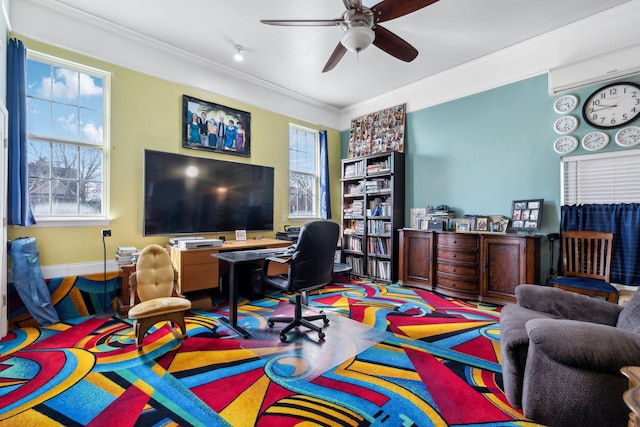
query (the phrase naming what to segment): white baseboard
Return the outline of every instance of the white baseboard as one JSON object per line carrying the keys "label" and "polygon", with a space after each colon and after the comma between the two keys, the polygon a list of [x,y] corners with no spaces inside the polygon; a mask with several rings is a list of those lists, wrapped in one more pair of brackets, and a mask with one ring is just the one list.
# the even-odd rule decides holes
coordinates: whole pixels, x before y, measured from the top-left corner
{"label": "white baseboard", "polygon": [[[70,264],[46,266],[41,266],[42,273],[45,279],[58,278],[64,277],[103,273],[105,270],[105,266],[103,261],[94,262]],[[106,272],[115,272],[120,270],[119,266],[114,259],[106,262]],[[12,269],[8,269],[7,274],[7,282],[12,284]]]}

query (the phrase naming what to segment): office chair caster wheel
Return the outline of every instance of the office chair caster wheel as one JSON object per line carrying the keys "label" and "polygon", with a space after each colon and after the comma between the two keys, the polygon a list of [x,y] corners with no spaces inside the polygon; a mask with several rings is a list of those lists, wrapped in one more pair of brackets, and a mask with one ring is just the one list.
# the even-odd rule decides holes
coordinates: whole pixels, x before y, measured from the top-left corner
{"label": "office chair caster wheel", "polygon": [[325,338],[325,335],[321,330],[318,334],[319,339],[322,340]]}
{"label": "office chair caster wheel", "polygon": [[324,318],[323,321],[325,325],[328,325],[330,321],[328,318]]}
{"label": "office chair caster wheel", "polygon": [[271,328],[275,327],[274,326],[274,322],[273,321],[269,321],[268,323],[268,327]]}
{"label": "office chair caster wheel", "polygon": [[285,335],[280,335],[280,341],[284,343],[287,341],[287,336]]}

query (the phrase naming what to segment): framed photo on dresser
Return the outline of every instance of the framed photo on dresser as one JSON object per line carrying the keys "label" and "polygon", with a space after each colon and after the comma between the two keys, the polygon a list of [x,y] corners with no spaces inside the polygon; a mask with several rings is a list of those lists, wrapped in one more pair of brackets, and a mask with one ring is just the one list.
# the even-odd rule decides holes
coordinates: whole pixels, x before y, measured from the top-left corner
{"label": "framed photo on dresser", "polygon": [[540,230],[543,210],[543,199],[531,199],[527,200],[516,200],[512,202],[511,219],[510,231],[520,231],[531,232]]}

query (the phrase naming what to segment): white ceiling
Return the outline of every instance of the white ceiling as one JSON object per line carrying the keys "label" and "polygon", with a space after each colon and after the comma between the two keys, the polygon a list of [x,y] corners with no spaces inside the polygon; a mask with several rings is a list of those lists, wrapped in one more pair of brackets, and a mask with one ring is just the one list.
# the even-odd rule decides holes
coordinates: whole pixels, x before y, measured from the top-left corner
{"label": "white ceiling", "polygon": [[[348,52],[335,69],[327,73],[320,72],[340,38],[343,31],[338,27],[277,27],[260,24],[259,19],[338,19],[345,8],[341,0],[235,0],[226,2],[205,0],[120,0],[98,1],[74,0],[12,0],[46,4],[51,8],[64,9],[64,13],[94,22],[98,19],[102,27],[110,27],[115,31],[133,32],[152,43],[158,43],[165,48],[175,48],[245,75],[250,79],[339,109],[359,103],[562,27],[629,1],[623,0],[441,0],[412,14],[381,24],[415,46],[420,53],[412,63],[402,62],[373,46],[358,54]],[[243,46],[245,60],[238,64],[232,58],[235,44]],[[379,2],[364,0],[364,5],[371,7]]]}

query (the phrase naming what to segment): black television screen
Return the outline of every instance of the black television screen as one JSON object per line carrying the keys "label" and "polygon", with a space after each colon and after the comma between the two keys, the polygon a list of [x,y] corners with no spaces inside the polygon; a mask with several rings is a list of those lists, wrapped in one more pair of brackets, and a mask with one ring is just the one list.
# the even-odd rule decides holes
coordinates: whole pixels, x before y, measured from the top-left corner
{"label": "black television screen", "polygon": [[258,231],[273,231],[274,169],[270,167],[204,158],[149,150],[144,151],[144,235],[172,235],[225,232],[237,230]]}

